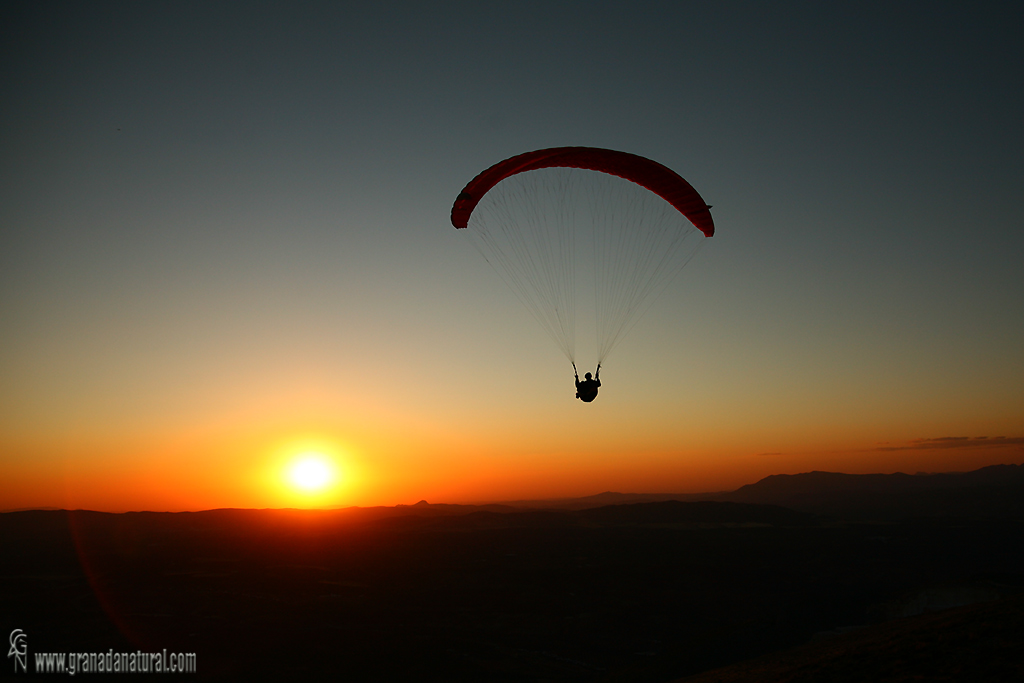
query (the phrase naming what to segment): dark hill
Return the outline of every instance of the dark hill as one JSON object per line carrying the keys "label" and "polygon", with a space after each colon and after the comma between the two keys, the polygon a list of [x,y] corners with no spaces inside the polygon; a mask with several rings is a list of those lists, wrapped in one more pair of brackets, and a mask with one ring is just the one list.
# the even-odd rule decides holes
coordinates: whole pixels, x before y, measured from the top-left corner
{"label": "dark hill", "polygon": [[[685,503],[668,501],[573,510],[495,511],[478,507],[421,505],[347,510],[219,510],[197,513],[14,512],[0,515],[0,614],[28,634],[31,652],[145,651],[198,652],[200,675],[211,680],[322,680],[343,670],[344,681],[544,681],[571,683],[657,683],[789,651],[824,633],[865,628],[827,642],[868,634],[881,619],[973,601],[1013,597],[1024,584],[1024,526],[1017,519],[931,519],[906,522],[818,524],[812,515],[764,505],[725,502]],[[967,647],[990,654],[990,668],[1017,661],[1003,650],[1019,651],[1020,618],[985,612],[979,621],[993,626],[955,633],[982,640],[948,644],[922,630],[921,643],[951,670]],[[817,680],[845,680],[832,674],[846,662],[857,680],[883,680],[896,662],[917,657],[914,638],[893,637],[843,650]],[[861,646],[878,652],[878,663],[849,661]],[[282,646],[282,633],[302,651]],[[978,671],[977,660],[963,671]]]}
{"label": "dark hill", "polygon": [[506,512],[469,508],[463,515],[425,516],[418,515],[392,516],[377,520],[376,524],[390,528],[448,530],[519,528],[543,528],[591,526],[610,527],[649,526],[804,526],[817,524],[817,516],[770,505],[710,501],[698,502],[665,501],[659,502],[611,505],[581,510],[556,509],[552,510],[521,510]]}
{"label": "dark hill", "polygon": [[577,517],[588,522],[605,525],[650,524],[757,524],[777,526],[803,526],[816,522],[813,515],[797,512],[773,505],[768,505],[710,501],[696,502],[664,501],[660,502],[605,506],[576,512]]}

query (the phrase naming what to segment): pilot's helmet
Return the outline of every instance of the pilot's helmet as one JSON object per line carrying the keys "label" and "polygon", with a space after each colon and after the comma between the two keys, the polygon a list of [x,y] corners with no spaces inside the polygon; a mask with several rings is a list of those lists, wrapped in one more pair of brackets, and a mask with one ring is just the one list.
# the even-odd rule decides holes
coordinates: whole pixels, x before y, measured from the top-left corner
{"label": "pilot's helmet", "polygon": [[586,373],[585,374],[585,379],[589,380],[590,378],[591,380],[592,374],[588,372]]}

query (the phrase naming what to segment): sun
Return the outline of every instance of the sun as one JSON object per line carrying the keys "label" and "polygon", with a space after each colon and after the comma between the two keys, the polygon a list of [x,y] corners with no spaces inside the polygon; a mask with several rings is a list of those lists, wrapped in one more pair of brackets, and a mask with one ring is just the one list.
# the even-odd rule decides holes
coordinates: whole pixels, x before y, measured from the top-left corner
{"label": "sun", "polygon": [[336,477],[336,473],[332,463],[326,456],[320,453],[305,453],[296,457],[290,466],[288,472],[288,478],[294,487],[304,492],[311,493],[323,491],[333,483]]}

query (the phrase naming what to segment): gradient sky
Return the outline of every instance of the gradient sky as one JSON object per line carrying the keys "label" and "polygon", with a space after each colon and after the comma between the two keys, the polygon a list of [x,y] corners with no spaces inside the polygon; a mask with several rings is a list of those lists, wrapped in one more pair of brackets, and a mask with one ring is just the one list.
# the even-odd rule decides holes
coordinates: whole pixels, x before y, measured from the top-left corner
{"label": "gradient sky", "polygon": [[[853,472],[950,471],[1024,460],[1024,42],[1024,8],[1018,3],[779,3],[101,3],[2,2],[0,34],[0,509],[42,506],[112,510],[459,502],[594,494],[603,490],[688,492],[732,489],[773,473],[825,470]],[[495,162],[523,151],[562,145],[604,146],[650,157],[681,173],[713,206],[717,233],[657,302],[603,368],[601,397],[588,406],[573,399],[571,368],[527,311],[448,221],[452,200],[470,178]],[[339,484],[320,496],[301,495],[280,482],[288,459],[305,451],[323,452],[339,467]]]}

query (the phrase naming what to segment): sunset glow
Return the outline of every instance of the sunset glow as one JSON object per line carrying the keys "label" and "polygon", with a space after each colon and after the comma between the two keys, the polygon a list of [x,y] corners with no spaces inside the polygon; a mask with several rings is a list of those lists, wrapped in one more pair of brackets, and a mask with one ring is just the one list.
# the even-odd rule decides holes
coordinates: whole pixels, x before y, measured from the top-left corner
{"label": "sunset glow", "polygon": [[[780,9],[662,3],[624,14],[557,3],[540,15],[490,3],[457,9],[409,2],[397,27],[387,7],[274,2],[253,13],[226,3],[131,4],[132,12],[98,11],[90,4],[6,3],[0,150],[0,510],[47,507],[123,512],[456,503],[584,496],[606,491],[687,493],[732,490],[773,474],[967,471],[994,464],[1024,462],[1024,288],[1019,95],[1015,36],[961,40],[956,11],[932,16],[934,33],[909,20],[906,35],[854,7],[826,3],[796,24]],[[559,147],[599,148],[650,160],[684,180],[709,207],[715,234],[678,250],[670,226],[696,227],[647,186],[607,172],[608,185],[579,182],[600,172],[587,166],[515,173],[488,190],[462,229],[451,223],[460,192],[483,171],[518,155]],[[504,234],[503,222],[550,227],[555,256],[538,258],[530,301],[515,274],[467,237],[494,218],[487,241]],[[600,397],[588,405],[575,398],[574,365],[582,378],[602,361]],[[574,282],[540,310],[552,275]],[[1019,20],[992,15],[990,28],[1016,27]],[[832,40],[839,27],[855,27],[858,39]],[[652,225],[666,228],[664,242],[646,242]],[[627,311],[598,313],[598,299]],[[533,242],[522,242],[525,262],[534,261]],[[984,26],[972,5],[962,20]],[[527,233],[508,232],[510,250]]]}

